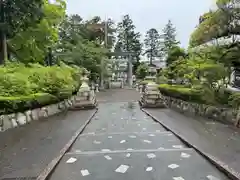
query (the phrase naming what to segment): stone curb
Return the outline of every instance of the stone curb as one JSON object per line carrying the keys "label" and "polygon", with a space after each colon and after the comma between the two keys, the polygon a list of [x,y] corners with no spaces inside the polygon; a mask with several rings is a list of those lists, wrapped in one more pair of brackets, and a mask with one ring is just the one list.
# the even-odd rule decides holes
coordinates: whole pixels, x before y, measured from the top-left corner
{"label": "stone curb", "polygon": [[12,128],[16,128],[23,125],[31,123],[31,121],[39,121],[46,118],[60,113],[67,110],[73,105],[76,100],[76,96],[72,96],[71,98],[67,99],[64,100],[56,104],[51,104],[40,108],[24,111],[26,112],[22,112],[14,113],[10,114],[0,115],[0,132],[3,132],[7,130]]}
{"label": "stone curb", "polygon": [[169,131],[171,132],[181,140],[188,146],[194,149],[201,155],[207,159],[209,161],[218,169],[230,178],[230,179],[235,180],[240,180],[240,174],[232,169],[228,167],[228,165],[223,162],[219,160],[215,157],[205,152],[200,148],[191,143],[188,142],[186,137],[185,137],[181,135],[177,132],[174,132],[170,127],[165,124],[164,124],[154,116],[145,109],[143,109],[141,108],[142,111],[152,118],[152,119],[160,124]]}
{"label": "stone curb", "polygon": [[89,119],[78,129],[69,141],[61,150],[58,155],[58,156],[55,157],[46,167],[40,174],[37,178],[36,180],[46,180],[51,174],[60,161],[67,151],[68,151],[79,136],[84,130],[86,127],[91,121],[94,116],[98,111],[98,107],[91,115]]}

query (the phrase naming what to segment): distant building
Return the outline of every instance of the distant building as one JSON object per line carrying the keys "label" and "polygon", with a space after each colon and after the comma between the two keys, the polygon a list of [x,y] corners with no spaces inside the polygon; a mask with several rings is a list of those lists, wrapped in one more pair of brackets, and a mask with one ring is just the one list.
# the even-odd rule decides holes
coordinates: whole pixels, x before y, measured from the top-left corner
{"label": "distant building", "polygon": [[[156,59],[152,61],[152,65],[156,67],[156,69],[161,69],[166,67],[165,61],[158,59]],[[143,62],[147,64],[148,65],[150,65],[150,61],[148,59],[144,59],[140,61]]]}
{"label": "distant building", "polygon": [[157,73],[166,66],[164,61],[159,59],[154,59],[152,62],[152,64],[149,63],[151,62],[147,59],[143,59],[140,61],[146,63],[149,67],[149,72],[151,76],[152,74],[152,76],[156,74]]}

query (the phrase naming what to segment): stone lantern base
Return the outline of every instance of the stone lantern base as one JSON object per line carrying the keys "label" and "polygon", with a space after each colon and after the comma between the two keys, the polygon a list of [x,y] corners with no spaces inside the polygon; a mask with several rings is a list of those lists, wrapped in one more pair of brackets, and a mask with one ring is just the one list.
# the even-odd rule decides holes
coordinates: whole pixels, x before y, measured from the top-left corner
{"label": "stone lantern base", "polygon": [[83,82],[76,97],[75,105],[74,103],[70,110],[90,109],[95,109],[97,106],[96,96],[94,90],[91,90],[87,83],[87,79],[86,76],[84,80],[83,78]]}
{"label": "stone lantern base", "polygon": [[166,107],[164,102],[162,98],[159,90],[158,89],[157,84],[153,83],[148,83],[150,84],[147,84],[145,89],[143,93],[142,92],[141,100],[139,101],[142,108],[164,108]]}

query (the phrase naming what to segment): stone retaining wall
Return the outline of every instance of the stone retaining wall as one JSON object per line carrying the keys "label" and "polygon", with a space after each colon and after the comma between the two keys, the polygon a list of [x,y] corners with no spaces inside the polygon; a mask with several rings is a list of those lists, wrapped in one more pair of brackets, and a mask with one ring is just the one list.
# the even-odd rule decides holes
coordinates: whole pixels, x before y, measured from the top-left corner
{"label": "stone retaining wall", "polygon": [[212,119],[218,121],[220,121],[227,124],[232,124],[237,125],[240,119],[240,111],[234,110],[236,109],[217,107],[209,105],[193,103],[192,102],[188,102],[170,97],[162,96],[163,98],[163,100],[167,107],[168,107],[186,115],[191,116],[200,116],[206,118]]}
{"label": "stone retaining wall", "polygon": [[17,127],[31,122],[31,121],[35,121],[54,115],[63,111],[67,109],[72,106],[75,102],[76,100],[76,96],[71,97],[71,98],[58,103],[59,104],[55,104],[49,105],[41,108],[25,111],[27,112],[21,113],[16,113],[4,115],[0,115],[0,132],[2,132],[8,129]]}
{"label": "stone retaining wall", "polygon": [[[163,101],[166,107],[170,108],[188,116],[199,116],[205,118],[207,118],[222,122],[226,124],[236,125],[234,126],[240,127],[240,109],[238,110],[230,108],[217,107],[209,105],[204,104],[200,104],[191,102],[187,102],[182,100],[170,97],[162,96],[164,95],[159,95],[159,97],[155,97],[155,101]],[[139,91],[142,92],[144,91],[144,86],[138,88]]]}

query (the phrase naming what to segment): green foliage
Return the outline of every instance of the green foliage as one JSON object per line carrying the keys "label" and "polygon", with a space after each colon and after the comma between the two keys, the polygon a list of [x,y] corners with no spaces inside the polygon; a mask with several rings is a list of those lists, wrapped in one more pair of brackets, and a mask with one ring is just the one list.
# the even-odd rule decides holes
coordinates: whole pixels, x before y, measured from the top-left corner
{"label": "green foliage", "polygon": [[175,85],[161,84],[160,86],[159,84],[159,89],[162,94],[166,96],[168,96],[179,99],[187,101],[196,102],[204,102],[202,98],[202,94],[201,90],[193,89],[194,88],[189,88],[179,85]]}
{"label": "green foliage", "polygon": [[235,93],[231,95],[229,99],[229,103],[235,108],[237,108],[235,109],[239,108],[240,104],[240,93]]}
{"label": "green foliage", "polygon": [[200,24],[207,19],[212,17],[214,12],[210,10],[211,11],[204,13],[201,17],[200,15],[199,24]]}
{"label": "green foliage", "polygon": [[169,50],[176,46],[176,45],[180,43],[176,40],[176,29],[173,25],[171,21],[172,20],[168,20],[168,22],[164,28],[163,31],[163,50],[165,53],[166,55],[169,51]]}
{"label": "green foliage", "polygon": [[153,80],[142,80],[144,81],[140,81],[139,85],[146,85],[150,82],[153,82]]}
{"label": "green foliage", "polygon": [[141,63],[138,67],[136,73],[137,78],[142,79],[144,79],[148,74],[149,69],[148,65],[144,64],[146,63]]}
{"label": "green foliage", "polygon": [[150,57],[150,64],[152,64],[152,61],[154,57],[158,57],[160,54],[160,36],[158,32],[155,28],[152,28],[147,31],[144,41],[145,46],[145,50],[146,49],[144,54],[146,54],[149,59]]}
{"label": "green foliage", "polygon": [[190,38],[189,45],[192,47],[194,47],[205,43],[216,38],[221,36],[221,31],[223,27],[222,26],[222,21],[219,21],[219,18],[222,17],[222,13],[219,9],[217,12],[210,14],[209,15],[207,19],[206,19],[200,24],[199,25],[192,34]]}
{"label": "green foliage", "polygon": [[25,64],[30,63],[39,63],[44,64],[44,59],[48,52],[48,47],[51,47],[55,45],[59,38],[58,35],[58,26],[62,19],[65,14],[65,2],[62,0],[58,0],[56,4],[51,4],[48,0],[44,0],[42,7],[42,10],[44,14],[44,18],[42,18],[38,24],[34,24],[23,31],[19,32],[12,38],[7,42],[13,51],[18,61],[25,63]]}
{"label": "green foliage", "polygon": [[169,79],[170,79],[179,78],[177,77],[182,78],[191,79],[191,77],[192,67],[187,65],[190,63],[187,58],[185,59],[181,57],[179,59],[172,62],[167,68],[163,70],[163,75]]}
{"label": "green foliage", "polygon": [[213,12],[211,11],[207,14],[207,18],[205,18],[203,22],[201,22],[197,28],[192,34],[190,38],[190,46],[193,47],[197,46],[220,37],[228,37],[228,38],[232,36],[239,35],[239,31],[240,27],[238,23],[237,23],[239,18],[240,12],[238,7],[240,3],[234,0],[218,0],[216,3],[218,7],[218,9]]}
{"label": "green foliage", "polygon": [[184,49],[179,47],[180,46],[175,46],[171,48],[168,52],[166,60],[166,65],[168,66],[172,64],[172,63],[176,61],[181,57],[183,57],[183,59],[186,55],[186,54]]}
{"label": "green foliage", "polygon": [[156,83],[159,84],[167,84],[168,80],[168,78],[164,75],[166,75],[164,71],[164,70],[161,69],[157,74],[156,77]]}
{"label": "green foliage", "polygon": [[42,9],[43,3],[44,5],[44,0],[23,0],[25,1],[19,0],[5,0],[4,3],[5,14],[6,20],[6,26],[5,28],[7,32],[8,37],[12,37],[16,35],[18,33],[26,30],[28,27],[36,24],[43,18],[44,14]]}
{"label": "green foliage", "polygon": [[[95,23],[100,23],[100,18],[95,18],[90,21],[84,22],[80,16],[76,15],[72,15],[65,18],[61,25],[60,30],[60,41],[57,49],[61,49],[60,53],[56,52],[59,58],[68,64],[73,64],[82,67],[86,68],[87,70],[91,72],[91,75],[95,80],[97,75],[99,75],[101,71],[107,72],[107,64],[106,57],[107,49],[102,47],[100,44],[103,39],[103,35],[104,33],[94,28]],[[102,60],[102,65],[100,64]]]}
{"label": "green foliage", "polygon": [[[205,87],[203,86],[194,86],[190,88],[182,85],[176,85],[162,84],[158,86],[160,90],[163,95],[179,99],[186,101],[193,102],[201,104],[205,104],[212,105],[229,107],[238,108],[240,104],[240,93],[233,92],[223,88],[221,90],[213,92],[213,91],[208,92],[209,89],[205,89]],[[215,93],[212,95],[208,94],[210,93]]]}
{"label": "green foliage", "polygon": [[76,67],[71,67],[66,65],[62,63],[59,66],[45,67],[38,64],[30,64],[27,66],[17,63],[8,63],[4,66],[0,67],[0,113],[4,113],[21,112],[30,109],[41,107],[50,104],[58,102],[64,99],[68,98],[77,91],[81,84],[80,80],[81,70]]}
{"label": "green foliage", "polygon": [[59,96],[61,92],[66,91],[73,93],[80,83],[79,72],[81,72],[77,69],[71,68],[65,65],[48,67],[39,66],[31,65],[29,68],[21,64],[14,66],[12,64],[0,68],[0,96],[7,96],[5,97],[14,96],[27,96],[31,94],[38,93],[48,93],[57,96]]}
{"label": "green foliage", "polygon": [[175,61],[168,67],[164,71],[165,76],[171,79],[176,79],[180,78],[182,80],[187,80],[187,85],[193,89],[198,90],[202,93],[201,101],[207,104],[219,104],[227,102],[224,94],[223,93],[221,99],[221,89],[225,88],[227,83],[226,78],[228,75],[228,68],[221,61],[217,61],[214,53],[206,51],[201,51],[200,55],[196,53],[191,53],[185,58],[181,57]]}
{"label": "green foliage", "polygon": [[3,114],[7,114],[19,112],[23,112],[27,110],[32,109],[39,108],[47,105],[52,104],[59,102],[59,99],[56,97],[52,95],[45,93],[36,93],[38,94],[33,94],[26,96],[12,96],[8,97],[4,96],[0,96],[0,115]]}
{"label": "green foliage", "polygon": [[114,49],[118,52],[132,52],[134,53],[133,57],[135,58],[137,62],[134,62],[133,64],[134,66],[133,71],[134,73],[137,68],[137,67],[140,63],[139,64],[140,57],[142,50],[142,45],[140,41],[140,33],[135,31],[135,25],[134,25],[132,20],[129,15],[124,15],[122,21],[118,23],[117,28],[117,39],[118,39]]}

